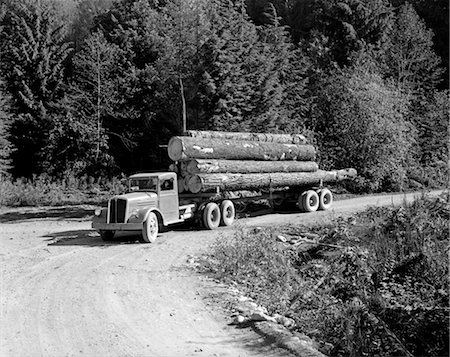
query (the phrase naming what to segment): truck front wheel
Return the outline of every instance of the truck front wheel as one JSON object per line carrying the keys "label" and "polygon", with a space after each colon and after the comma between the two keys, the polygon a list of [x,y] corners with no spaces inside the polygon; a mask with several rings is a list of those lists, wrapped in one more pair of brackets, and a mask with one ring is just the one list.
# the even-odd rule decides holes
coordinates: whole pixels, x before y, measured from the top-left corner
{"label": "truck front wheel", "polygon": [[159,232],[159,224],[158,219],[155,213],[154,212],[150,212],[147,218],[143,224],[142,233],[142,242],[149,243],[153,243],[156,239]]}
{"label": "truck front wheel", "polygon": [[221,217],[219,206],[215,203],[211,202],[206,205],[206,206],[203,211],[203,221],[205,228],[212,230],[218,227],[220,223]]}
{"label": "truck front wheel", "polygon": [[233,202],[229,200],[224,200],[221,204],[220,208],[221,212],[221,225],[226,226],[230,226],[233,224],[235,217],[235,208]]}

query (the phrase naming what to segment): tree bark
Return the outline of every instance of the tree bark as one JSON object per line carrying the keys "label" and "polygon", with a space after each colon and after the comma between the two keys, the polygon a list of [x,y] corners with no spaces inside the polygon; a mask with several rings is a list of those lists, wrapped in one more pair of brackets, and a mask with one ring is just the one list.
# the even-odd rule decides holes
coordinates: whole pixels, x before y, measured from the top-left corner
{"label": "tree bark", "polygon": [[299,134],[281,134],[259,133],[235,132],[211,131],[205,131],[187,130],[184,135],[190,137],[210,139],[235,140],[258,141],[267,142],[271,142],[289,144],[307,144],[307,139],[303,135]]}
{"label": "tree bark", "polygon": [[311,161],[264,161],[234,160],[194,159],[187,162],[187,172],[192,175],[200,173],[258,173],[281,172],[314,172],[318,170],[318,163]]}
{"label": "tree bark", "polygon": [[253,160],[270,161],[292,160],[303,161],[313,161],[315,158],[315,148],[311,145],[300,145],[238,140],[210,139],[178,136],[171,138],[168,144],[168,155],[174,161],[180,161],[194,158],[205,159]]}
{"label": "tree bark", "polygon": [[292,187],[299,187],[307,185],[317,185],[321,182],[335,182],[356,177],[356,170],[352,169],[343,169],[345,170],[329,171],[319,170],[315,172],[273,173],[236,174],[199,174],[192,176],[188,183],[188,190],[193,193],[205,192],[209,192],[213,191],[217,188],[224,191],[249,190],[254,189]]}

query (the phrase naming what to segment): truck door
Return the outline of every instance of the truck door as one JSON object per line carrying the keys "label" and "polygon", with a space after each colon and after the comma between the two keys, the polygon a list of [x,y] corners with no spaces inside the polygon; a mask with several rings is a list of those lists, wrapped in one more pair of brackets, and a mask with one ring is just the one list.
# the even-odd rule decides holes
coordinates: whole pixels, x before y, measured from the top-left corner
{"label": "truck door", "polygon": [[178,191],[174,183],[174,178],[168,178],[160,180],[159,196],[159,208],[164,216],[166,223],[170,223],[179,220],[179,212]]}

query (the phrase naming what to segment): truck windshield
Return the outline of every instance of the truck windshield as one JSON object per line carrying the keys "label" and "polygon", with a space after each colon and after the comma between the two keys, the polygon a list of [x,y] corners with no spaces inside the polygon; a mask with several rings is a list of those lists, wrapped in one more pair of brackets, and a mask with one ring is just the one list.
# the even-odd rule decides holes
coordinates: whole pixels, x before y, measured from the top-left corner
{"label": "truck windshield", "polygon": [[144,178],[140,178],[130,179],[129,182],[129,191],[157,191],[157,184],[158,180],[157,177],[146,177]]}

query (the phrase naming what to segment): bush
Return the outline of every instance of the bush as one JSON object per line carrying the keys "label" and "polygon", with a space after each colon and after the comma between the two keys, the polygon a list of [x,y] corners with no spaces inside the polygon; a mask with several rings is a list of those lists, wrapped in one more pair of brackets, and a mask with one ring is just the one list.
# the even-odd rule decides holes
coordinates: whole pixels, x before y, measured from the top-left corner
{"label": "bush", "polygon": [[243,228],[236,231],[231,240],[218,239],[213,248],[213,259],[209,262],[209,266],[215,277],[239,283],[246,293],[263,305],[271,312],[285,312],[292,294],[296,286],[297,274],[290,257],[274,240],[271,232],[266,230],[256,233],[250,229]]}
{"label": "bush", "polygon": [[8,178],[0,178],[0,206],[33,206],[79,204],[99,204],[106,201],[113,194],[118,194],[126,189],[119,179],[114,179],[96,178],[85,176],[79,178],[68,175],[63,179],[57,180],[45,175],[36,176],[29,180],[23,178],[15,180]]}
{"label": "bush", "polygon": [[336,74],[322,86],[318,95],[315,116],[315,131],[318,136],[321,166],[326,169],[352,167],[358,169],[359,180],[353,182],[352,190],[358,192],[384,191],[401,190],[406,184],[406,171],[410,164],[413,145],[416,139],[415,128],[405,119],[408,108],[408,100],[400,91],[387,85],[378,75],[367,73],[361,69],[355,69],[350,71]]}
{"label": "bush", "polygon": [[209,267],[215,276],[226,281],[234,281],[247,293],[271,312],[278,312],[294,318],[297,330],[318,340],[332,343],[331,356],[404,356],[410,354],[421,356],[448,356],[449,270],[448,246],[449,242],[449,194],[438,197],[423,196],[410,203],[405,203],[399,207],[372,208],[347,220],[340,218],[327,227],[317,227],[312,229],[321,244],[313,247],[279,242],[274,236],[279,233],[301,242],[298,238],[307,236],[305,227],[287,227],[252,230],[247,228],[238,229],[232,239],[226,241],[223,237],[215,243]]}

